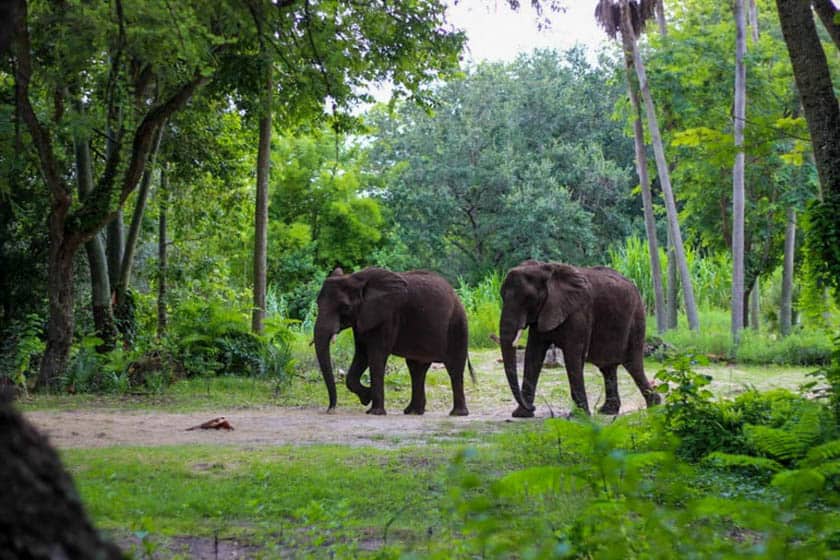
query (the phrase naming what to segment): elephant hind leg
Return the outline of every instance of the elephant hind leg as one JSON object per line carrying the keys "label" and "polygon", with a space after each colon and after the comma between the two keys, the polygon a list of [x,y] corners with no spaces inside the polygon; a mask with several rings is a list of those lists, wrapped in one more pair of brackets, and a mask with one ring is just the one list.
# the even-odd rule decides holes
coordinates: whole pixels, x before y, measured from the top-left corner
{"label": "elephant hind leg", "polygon": [[444,364],[448,372],[450,377],[453,395],[453,407],[449,414],[452,416],[467,416],[469,413],[466,403],[463,376],[466,363],[466,351],[464,355],[448,361]]}
{"label": "elephant hind leg", "polygon": [[644,370],[643,353],[640,351],[629,360],[623,364],[633,379],[636,385],[645,399],[647,408],[661,403],[661,397],[651,385],[646,376]]}
{"label": "elephant hind leg", "polygon": [[411,400],[409,404],[404,410],[404,414],[413,414],[420,415],[424,414],[426,405],[425,388],[425,381],[426,375],[431,363],[427,362],[421,362],[409,359],[405,359],[409,370],[412,384]]}
{"label": "elephant hind leg", "polygon": [[614,415],[618,414],[621,406],[617,383],[617,365],[610,365],[599,368],[603,376],[606,396],[605,402],[598,410],[599,414]]}

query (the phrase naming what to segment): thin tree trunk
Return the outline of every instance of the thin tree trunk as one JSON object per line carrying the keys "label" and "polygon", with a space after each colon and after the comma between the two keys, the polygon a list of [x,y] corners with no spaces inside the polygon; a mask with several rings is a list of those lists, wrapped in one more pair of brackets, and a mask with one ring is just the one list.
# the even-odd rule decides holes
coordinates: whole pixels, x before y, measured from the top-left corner
{"label": "thin tree trunk", "polygon": [[158,152],[166,121],[156,132],[153,143],[137,193],[137,198],[125,243],[122,261],[119,274],[118,283],[115,288],[117,306],[121,306],[124,302],[126,292],[130,283],[132,268],[142,220],[146,205],[154,171],[155,159]]}
{"label": "thin tree trunk", "polygon": [[667,309],[666,316],[668,329],[676,329],[678,325],[679,297],[679,278],[676,261],[676,257],[671,238],[670,228],[667,235],[667,256],[668,260],[667,271]]}
{"label": "thin tree trunk", "polygon": [[[671,232],[683,289],[688,324],[691,330],[699,330],[699,323],[692,284],[684,251],[682,237],[679,226],[676,207],[670,181],[670,176],[665,157],[664,149],[654,105],[647,80],[644,66],[635,39],[632,44],[634,63],[646,109],[647,118],[652,140],[657,168],[659,174],[665,200],[669,227]],[[622,23],[627,29],[632,30],[628,5],[626,1],[621,4]]]}
{"label": "thin tree trunk", "polygon": [[731,333],[734,343],[738,344],[740,340],[740,333],[744,326],[742,319],[744,306],[744,250],[745,194],[744,175],[745,171],[744,134],[746,103],[746,69],[744,60],[746,52],[746,25],[744,9],[744,0],[735,0],[734,13],[736,28],[736,57],[733,125],[736,154],[733,168],[732,253],[733,266],[731,300]]}
{"label": "thin tree trunk", "polygon": [[[97,347],[97,351],[102,352],[110,351],[115,347],[117,333],[111,303],[111,291],[104,247],[100,236],[94,236],[84,244],[90,271],[91,285],[92,312],[96,334],[103,342]],[[82,137],[78,133],[74,135],[75,164],[78,190],[81,199],[93,189],[92,171],[89,145],[87,139]]]}
{"label": "thin tree trunk", "polygon": [[272,126],[271,101],[273,88],[270,62],[266,62],[266,81],[264,85],[263,98],[259,123],[259,137],[255,218],[254,275],[254,299],[252,319],[252,331],[256,333],[262,333],[265,314],[266,300],[266,288],[268,204],[268,185],[270,166],[270,151]]}
{"label": "thin tree trunk", "polygon": [[748,9],[748,15],[749,25],[751,29],[752,39],[754,43],[758,43],[760,36],[758,17],[758,12],[756,2],[756,0],[749,0]]}
{"label": "thin tree trunk", "polygon": [[660,35],[663,37],[667,36],[667,25],[665,13],[664,8],[664,0],[657,0],[655,7],[655,15]]}
{"label": "thin tree trunk", "polygon": [[791,333],[792,321],[792,307],[794,264],[796,235],[796,211],[793,207],[789,206],[787,210],[787,215],[784,248],[784,254],[779,322],[780,332],[783,337]]}
{"label": "thin tree trunk", "polygon": [[749,306],[750,316],[749,327],[756,332],[760,330],[760,276],[756,276],[755,280],[750,293]]}
{"label": "thin tree trunk", "polygon": [[[107,258],[109,281],[113,290],[118,284],[119,280],[119,273],[123,257],[124,243],[124,232],[122,207],[116,211],[116,216],[107,225],[105,231],[105,247]],[[115,140],[116,132],[111,128],[107,128],[106,133],[107,137],[106,142],[106,160],[109,160],[113,151],[119,149]],[[118,120],[121,116],[121,112],[118,111]]]}
{"label": "thin tree trunk", "polygon": [[637,173],[639,177],[642,194],[644,218],[649,250],[651,271],[655,302],[655,314],[658,333],[663,333],[667,328],[661,267],[660,263],[655,219],[653,208],[650,180],[648,174],[641,110],[641,106],[632,77],[632,44],[633,38],[627,33],[621,32],[625,58],[625,76],[627,84],[628,93],[634,113],[634,139]]}
{"label": "thin tree trunk", "polygon": [[167,327],[167,308],[166,304],[167,288],[167,268],[168,264],[167,257],[167,216],[169,196],[168,183],[168,178],[165,166],[161,166],[161,173],[159,195],[159,217],[158,240],[158,282],[157,305],[157,334],[158,340],[165,335]]}
{"label": "thin tree trunk", "polygon": [[812,0],[812,5],[836,47],[840,50],[840,20],[837,19],[838,14],[840,14],[840,8],[836,7],[831,0]]}

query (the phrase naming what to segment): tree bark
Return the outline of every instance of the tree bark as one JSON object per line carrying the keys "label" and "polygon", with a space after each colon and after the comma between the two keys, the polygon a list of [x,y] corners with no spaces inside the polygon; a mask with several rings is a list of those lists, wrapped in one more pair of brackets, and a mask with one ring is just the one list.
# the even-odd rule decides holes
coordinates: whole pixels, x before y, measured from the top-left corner
{"label": "tree bark", "polygon": [[267,282],[266,278],[267,258],[268,195],[268,184],[270,168],[270,153],[272,126],[271,104],[273,83],[270,62],[267,62],[262,104],[261,109],[262,113],[259,122],[259,145],[258,149],[255,223],[253,311],[252,316],[252,332],[257,333],[262,333],[265,314]]}
{"label": "tree bark", "polygon": [[152,150],[149,154],[145,169],[137,193],[137,198],[130,225],[126,238],[122,260],[119,271],[118,283],[115,289],[117,307],[124,303],[125,295],[130,283],[132,268],[142,220],[151,185],[156,156],[159,149],[165,124],[165,120],[155,134]]}
{"label": "tree bark", "polygon": [[837,48],[840,49],[840,23],[835,19],[840,11],[834,5],[831,0],[812,0],[813,7],[827,31],[832,40]]}
{"label": "tree bark", "polygon": [[758,332],[760,329],[760,276],[756,276],[754,283],[750,292],[749,307],[749,312],[750,316],[749,325],[752,330]]}
{"label": "tree bark", "polygon": [[736,53],[733,126],[734,132],[735,160],[733,168],[732,251],[733,270],[732,275],[731,306],[731,335],[734,343],[739,344],[740,334],[744,326],[742,319],[744,303],[743,297],[744,289],[744,251],[745,195],[744,175],[745,171],[744,134],[746,112],[746,69],[745,65],[746,45],[746,22],[744,6],[744,0],[734,0],[734,15],[736,26]]}
{"label": "tree bark", "polygon": [[667,256],[668,260],[667,265],[667,306],[666,317],[668,329],[676,329],[678,325],[679,297],[679,278],[676,261],[676,257],[669,229],[667,236]]}
{"label": "tree bark", "polygon": [[783,337],[789,335],[792,327],[792,313],[793,285],[796,231],[796,211],[793,207],[789,206],[787,210],[787,215],[784,246],[783,266],[779,323],[780,333]]}
{"label": "tree bark", "polygon": [[3,489],[3,498],[0,502],[0,558],[48,558],[52,559],[85,558],[106,560],[124,558],[123,553],[113,544],[103,540],[89,520],[72,479],[61,463],[58,453],[50,445],[47,439],[18,413],[4,395],[0,395],[0,458],[0,485]]}
{"label": "tree bark", "polygon": [[[644,66],[635,39],[632,46],[634,64],[645,104],[646,112],[653,145],[656,163],[665,201],[669,227],[671,233],[683,290],[687,318],[690,330],[699,330],[699,324],[692,283],[686,260],[681,232],[679,226],[676,206],[670,181],[670,175],[665,157],[664,148],[653,101],[647,80]],[[625,0],[621,3],[621,11],[623,23],[628,29],[632,29],[628,5]]]}
{"label": "tree bark", "polygon": [[[104,342],[96,348],[98,352],[106,352],[111,350],[115,347],[117,333],[114,320],[111,302],[111,292],[105,251],[99,236],[94,236],[84,244],[90,271],[92,303],[92,312],[97,336]],[[87,139],[76,133],[74,137],[75,159],[77,182],[80,199],[92,190],[93,184],[90,151]]]}
{"label": "tree bark", "polygon": [[665,14],[664,9],[664,0],[657,0],[655,7],[655,15],[658,27],[659,32],[662,37],[667,37],[667,23]]}
{"label": "tree bark", "polygon": [[655,302],[654,307],[657,328],[657,332],[661,334],[667,329],[661,266],[659,258],[657,235],[650,183],[648,173],[642,121],[641,106],[632,77],[633,68],[632,45],[633,37],[623,25],[621,33],[625,59],[625,75],[628,93],[634,113],[634,139],[637,173],[639,178],[642,195],[644,216]]}
{"label": "tree bark", "polygon": [[828,285],[838,286],[840,273],[840,247],[837,242],[840,231],[837,217],[840,212],[840,106],[835,95],[826,56],[819,38],[809,2],[787,0],[777,0],[776,3],[784,39],[789,53],[806,120],[809,128],[815,161],[821,183],[822,199],[809,208],[809,218],[813,233],[808,240],[808,247],[818,268],[816,272]]}
{"label": "tree bark", "polygon": [[748,24],[751,30],[753,43],[758,43],[760,36],[760,32],[758,18],[758,12],[756,0],[749,0],[748,7]]}
{"label": "tree bark", "polygon": [[158,340],[165,335],[167,327],[167,308],[166,304],[167,288],[167,268],[168,264],[167,245],[167,217],[169,197],[168,177],[165,166],[162,165],[159,194],[159,217],[158,240],[158,280],[157,303],[157,334]]}

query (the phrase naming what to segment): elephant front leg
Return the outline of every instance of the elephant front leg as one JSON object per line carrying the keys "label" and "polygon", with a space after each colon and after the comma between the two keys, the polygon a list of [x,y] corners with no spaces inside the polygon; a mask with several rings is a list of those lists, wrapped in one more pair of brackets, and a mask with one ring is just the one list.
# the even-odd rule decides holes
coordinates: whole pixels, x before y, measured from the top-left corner
{"label": "elephant front leg", "polygon": [[525,351],[524,362],[523,382],[521,391],[524,402],[532,408],[527,410],[519,405],[512,415],[518,417],[534,417],[533,405],[535,398],[535,394],[538,381],[547,351],[550,346],[550,341],[543,339],[532,329],[529,336]]}
{"label": "elephant front leg", "polygon": [[384,406],[384,380],[385,370],[388,354],[378,351],[368,350],[371,385],[371,397],[372,399],[371,408],[367,410],[367,414],[380,415],[385,415],[386,413]]}
{"label": "elephant front leg", "polygon": [[368,365],[367,350],[362,346],[357,344],[354,357],[346,376],[346,385],[349,390],[358,396],[361,403],[366,406],[372,401],[372,393],[371,388],[364,386],[361,382],[361,377]]}
{"label": "elephant front leg", "polygon": [[599,408],[598,412],[607,415],[614,415],[618,414],[621,406],[617,382],[617,365],[612,365],[599,368],[603,376],[606,396],[604,405]]}
{"label": "elephant front leg", "polygon": [[588,415],[590,414],[583,375],[584,361],[586,350],[584,346],[576,347],[570,347],[568,350],[564,348],[564,354],[566,369],[570,387],[571,396],[574,404]]}
{"label": "elephant front leg", "polygon": [[426,403],[425,388],[425,383],[426,375],[431,363],[427,363],[419,362],[414,360],[406,359],[406,363],[409,369],[412,385],[411,400],[409,404],[404,410],[404,414],[409,414],[424,415]]}

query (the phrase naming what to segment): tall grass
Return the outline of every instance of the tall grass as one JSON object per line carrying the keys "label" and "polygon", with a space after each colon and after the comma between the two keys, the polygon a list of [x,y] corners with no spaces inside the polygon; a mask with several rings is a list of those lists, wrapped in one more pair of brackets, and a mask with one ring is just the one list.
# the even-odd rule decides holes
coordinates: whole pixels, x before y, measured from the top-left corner
{"label": "tall grass", "polygon": [[[703,253],[686,246],[686,258],[698,307],[715,308],[725,308],[729,306],[732,266],[730,256],[725,253]],[[613,248],[609,251],[610,265],[637,285],[647,308],[652,310],[655,302],[648,246],[644,238],[630,237],[625,240],[625,245]],[[664,249],[659,249],[662,272],[662,286],[666,285],[666,273],[669,260]]]}
{"label": "tall grass", "polygon": [[473,348],[488,348],[495,347],[496,343],[490,338],[490,334],[498,334],[498,328],[502,304],[500,291],[503,275],[499,272],[493,272],[474,286],[470,286],[460,279],[456,291],[464,306],[468,316],[469,332],[469,345]]}

